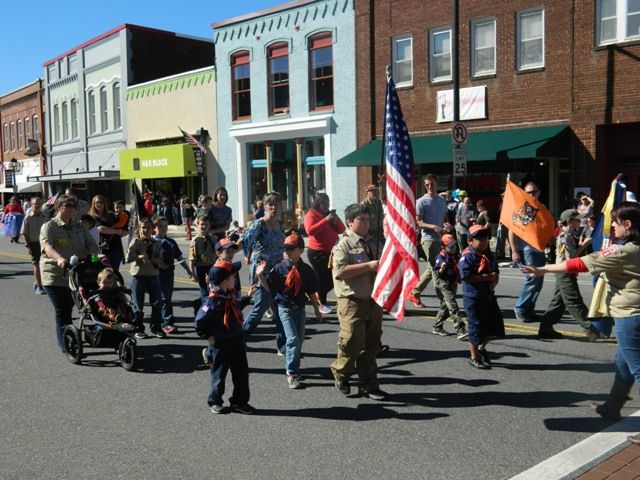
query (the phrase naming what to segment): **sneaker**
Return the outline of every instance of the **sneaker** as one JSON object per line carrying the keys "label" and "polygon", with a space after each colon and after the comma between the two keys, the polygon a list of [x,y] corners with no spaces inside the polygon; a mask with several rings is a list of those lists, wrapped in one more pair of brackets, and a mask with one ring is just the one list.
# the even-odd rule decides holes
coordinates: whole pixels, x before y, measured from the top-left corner
{"label": "sneaker", "polygon": [[468,333],[465,327],[458,329],[456,332],[457,339],[462,341],[467,339],[468,337]]}
{"label": "sneaker", "polygon": [[539,330],[538,334],[538,338],[543,339],[559,339],[563,338],[563,334],[557,331],[552,328],[548,329],[542,330]]}
{"label": "sneaker", "polygon": [[283,356],[286,354],[283,351],[279,350],[276,351],[277,356]]}
{"label": "sneaker", "polygon": [[231,405],[230,409],[234,412],[246,415],[253,415],[256,411],[256,409],[249,404],[247,403],[248,404],[241,405],[235,404]]}
{"label": "sneaker", "polygon": [[447,336],[450,334],[442,327],[434,327],[432,331],[432,334],[442,336]]}
{"label": "sneaker", "polygon": [[218,414],[227,413],[228,410],[222,405],[218,405],[216,404],[211,406],[210,407],[210,411],[215,414]]}
{"label": "sneaker", "polygon": [[35,289],[35,293],[38,295],[48,295],[43,287],[38,287]]}
{"label": "sneaker", "polygon": [[376,355],[377,358],[380,358],[384,356],[389,350],[389,345],[380,345],[377,350]]}
{"label": "sneaker", "polygon": [[120,323],[115,325],[114,324],[114,328],[119,331],[124,332],[130,332],[134,330],[135,329],[134,325],[133,325],[129,323]]}
{"label": "sneaker", "polygon": [[479,353],[483,363],[488,366],[492,365],[488,352],[485,348],[479,348]]}
{"label": "sneaker", "polygon": [[616,422],[620,421],[622,417],[621,418],[620,410],[615,410],[610,407],[605,403],[601,404],[595,404],[593,403],[589,406],[604,420],[610,422]]}
{"label": "sneaker", "polygon": [[36,292],[38,287],[37,283],[34,282],[33,287],[34,292]]}
{"label": "sneaker", "polygon": [[168,325],[164,327],[162,327],[162,331],[167,335],[174,334],[178,332],[178,328],[173,325]]}
{"label": "sneaker", "polygon": [[210,367],[211,365],[211,358],[207,355],[207,351],[208,349],[206,347],[202,349],[201,353],[204,365],[207,367]]}
{"label": "sneaker", "polygon": [[158,331],[151,331],[150,334],[152,337],[163,339],[161,338],[166,338],[166,334],[161,330],[156,330]]}
{"label": "sneaker", "polygon": [[290,389],[299,389],[303,388],[303,386],[298,375],[288,374],[287,375],[286,374],[287,378],[288,385]]}
{"label": "sneaker", "polygon": [[271,308],[270,308],[264,313],[265,318],[271,319],[273,316],[273,312]]}
{"label": "sneaker", "polygon": [[140,340],[141,339],[147,339],[148,337],[148,335],[143,331],[141,332],[136,332],[134,336],[135,338]]}
{"label": "sneaker", "polygon": [[594,342],[598,340],[599,339],[605,339],[607,338],[605,334],[593,327],[590,328],[590,329],[586,331],[586,338],[588,342]]}
{"label": "sneaker", "polygon": [[482,357],[471,357],[468,359],[468,363],[472,366],[478,369],[487,369],[490,367],[484,363],[481,358]]}
{"label": "sneaker", "polygon": [[526,314],[522,313],[515,309],[514,310],[515,318],[519,321],[525,323],[533,323],[539,321],[537,315],[533,314]]}
{"label": "sneaker", "polygon": [[324,315],[332,313],[332,309],[329,305],[323,304],[319,306],[319,311]]}
{"label": "sneaker", "polygon": [[367,390],[359,387],[359,396],[369,398],[373,400],[380,401],[384,400],[388,395],[387,393],[383,391],[379,388],[371,389],[373,390]]}
{"label": "sneaker", "polygon": [[338,380],[338,379],[334,377],[334,384],[336,389],[345,396],[350,394],[351,392],[351,388],[347,380]]}
{"label": "sneaker", "polygon": [[424,304],[421,301],[419,297],[413,294],[410,294],[407,298],[407,300],[417,308],[426,308]]}

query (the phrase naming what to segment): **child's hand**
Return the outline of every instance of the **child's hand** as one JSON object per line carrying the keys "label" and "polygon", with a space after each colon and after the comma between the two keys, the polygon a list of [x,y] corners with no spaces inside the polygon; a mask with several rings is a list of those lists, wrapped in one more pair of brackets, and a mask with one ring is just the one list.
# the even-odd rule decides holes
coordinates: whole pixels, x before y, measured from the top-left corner
{"label": "child's hand", "polygon": [[377,260],[373,260],[368,262],[369,267],[372,272],[376,272],[378,268],[379,265],[379,261]]}
{"label": "child's hand", "polygon": [[256,275],[263,275],[267,268],[267,263],[265,260],[261,260],[256,269]]}

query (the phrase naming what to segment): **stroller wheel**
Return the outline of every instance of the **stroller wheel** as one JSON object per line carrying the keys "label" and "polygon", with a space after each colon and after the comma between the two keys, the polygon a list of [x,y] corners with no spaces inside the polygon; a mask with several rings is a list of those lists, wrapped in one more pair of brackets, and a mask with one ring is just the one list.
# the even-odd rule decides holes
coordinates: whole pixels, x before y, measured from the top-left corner
{"label": "stroller wheel", "polygon": [[63,332],[63,339],[64,349],[67,357],[72,363],[77,364],[81,363],[83,348],[80,331],[73,325],[67,325]]}
{"label": "stroller wheel", "polygon": [[136,360],[136,342],[132,338],[128,337],[120,343],[119,350],[119,356],[122,367],[129,371],[133,370],[135,366]]}

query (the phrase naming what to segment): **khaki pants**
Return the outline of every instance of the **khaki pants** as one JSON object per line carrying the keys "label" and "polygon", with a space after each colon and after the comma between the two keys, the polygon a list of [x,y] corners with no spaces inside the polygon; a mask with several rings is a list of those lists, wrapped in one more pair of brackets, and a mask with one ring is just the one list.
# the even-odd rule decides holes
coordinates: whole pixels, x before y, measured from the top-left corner
{"label": "khaki pants", "polygon": [[372,299],[364,300],[349,298],[338,298],[337,305],[337,310],[340,326],[340,331],[337,346],[337,357],[331,366],[334,377],[339,380],[347,380],[357,369],[358,377],[358,385],[365,390],[372,390],[378,388],[376,355],[380,342],[382,331],[381,327],[383,314],[382,310]]}
{"label": "khaki pants", "polygon": [[441,248],[441,242],[437,240],[426,240],[420,243],[428,262],[426,269],[421,275],[418,284],[413,288],[412,294],[418,297],[426,287],[433,276],[433,266],[435,263],[435,259]]}

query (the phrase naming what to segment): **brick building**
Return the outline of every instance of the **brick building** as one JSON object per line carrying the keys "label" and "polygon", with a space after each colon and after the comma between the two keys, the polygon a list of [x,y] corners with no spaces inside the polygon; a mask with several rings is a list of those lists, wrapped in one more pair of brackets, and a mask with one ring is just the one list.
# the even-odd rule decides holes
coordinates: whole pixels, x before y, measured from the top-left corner
{"label": "brick building", "polygon": [[43,79],[38,80],[0,96],[0,159],[1,163],[0,194],[0,201],[4,205],[9,196],[15,193],[25,196],[34,195],[42,195],[46,193],[43,183],[30,181],[28,177],[43,175],[46,171],[46,162],[45,143],[43,133]]}
{"label": "brick building", "polygon": [[475,198],[482,198],[495,209],[508,173],[515,182],[535,178],[545,192],[543,197],[555,213],[570,205],[577,189],[591,188],[598,205],[602,204],[612,178],[619,171],[627,173],[630,189],[640,189],[640,150],[636,142],[624,141],[640,134],[640,89],[638,83],[640,45],[638,27],[640,12],[631,12],[632,4],[622,0],[588,2],[516,0],[505,2],[459,0],[459,76],[462,120],[466,122],[470,138],[467,143],[468,175],[454,180],[452,176],[451,116],[452,82],[452,32],[453,14],[451,1],[374,0],[356,2],[356,45],[358,150],[338,161],[338,165],[372,165],[359,169],[359,190],[373,180],[379,164],[384,109],[385,67],[390,64],[413,143],[419,173],[436,172],[442,187],[465,186]]}

